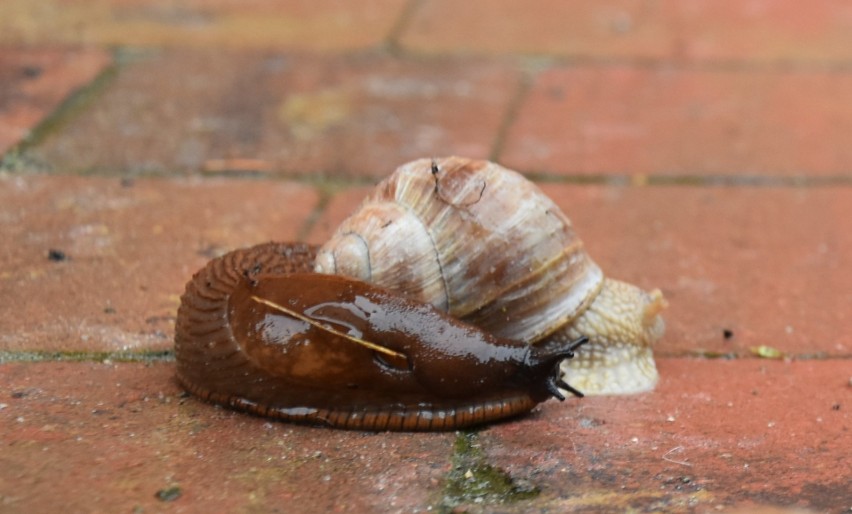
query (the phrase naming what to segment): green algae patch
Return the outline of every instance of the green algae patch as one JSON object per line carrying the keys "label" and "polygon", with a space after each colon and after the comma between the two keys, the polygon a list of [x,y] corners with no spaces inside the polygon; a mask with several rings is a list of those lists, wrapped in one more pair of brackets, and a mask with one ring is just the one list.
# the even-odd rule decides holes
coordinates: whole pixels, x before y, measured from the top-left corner
{"label": "green algae patch", "polygon": [[117,351],[113,352],[106,351],[102,352],[96,351],[92,352],[88,351],[0,351],[0,364],[19,362],[100,362],[104,363],[119,362],[140,362],[144,363],[161,362],[174,362],[174,350],[163,350],[132,352]]}
{"label": "green algae patch", "polygon": [[174,486],[159,490],[155,493],[155,497],[159,500],[163,502],[171,502],[176,500],[182,496],[182,492],[180,488],[181,487]]}
{"label": "green algae patch", "polygon": [[454,451],[452,459],[452,469],[447,475],[444,490],[444,496],[439,507],[439,512],[450,512],[460,505],[469,504],[479,505],[488,504],[503,504],[532,499],[540,494],[539,488],[524,480],[515,479],[503,470],[488,463],[487,458],[480,445],[476,432],[460,432],[454,444]]}

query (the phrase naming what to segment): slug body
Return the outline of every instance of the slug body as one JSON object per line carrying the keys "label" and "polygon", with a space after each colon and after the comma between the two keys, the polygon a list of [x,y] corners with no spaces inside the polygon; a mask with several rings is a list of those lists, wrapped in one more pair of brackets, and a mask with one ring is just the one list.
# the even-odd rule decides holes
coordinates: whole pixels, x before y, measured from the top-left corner
{"label": "slug body", "polygon": [[560,362],[571,357],[585,338],[538,346],[503,339],[454,318],[432,306],[351,278],[313,273],[314,247],[271,243],[233,252],[210,262],[186,286],[176,324],[176,353],[179,381],[191,392],[209,401],[271,417],[331,425],[336,427],[375,430],[440,430],[475,425],[524,413],[551,396],[561,397],[558,387],[577,392],[558,378]]}

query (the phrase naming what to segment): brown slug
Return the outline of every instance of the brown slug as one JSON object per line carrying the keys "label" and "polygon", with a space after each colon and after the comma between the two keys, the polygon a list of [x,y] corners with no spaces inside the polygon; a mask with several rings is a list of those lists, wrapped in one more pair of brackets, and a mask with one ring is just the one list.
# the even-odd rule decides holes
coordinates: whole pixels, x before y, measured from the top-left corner
{"label": "brown slug", "polygon": [[499,338],[425,304],[352,278],[312,273],[317,248],[308,245],[268,243],[226,254],[211,261],[190,280],[182,297],[176,324],[175,348],[178,380],[187,390],[205,400],[265,416],[344,428],[370,430],[447,430],[481,424],[525,413],[551,396],[564,399],[558,388],[582,395],[559,378],[559,363],[572,355],[587,338],[535,345]]}

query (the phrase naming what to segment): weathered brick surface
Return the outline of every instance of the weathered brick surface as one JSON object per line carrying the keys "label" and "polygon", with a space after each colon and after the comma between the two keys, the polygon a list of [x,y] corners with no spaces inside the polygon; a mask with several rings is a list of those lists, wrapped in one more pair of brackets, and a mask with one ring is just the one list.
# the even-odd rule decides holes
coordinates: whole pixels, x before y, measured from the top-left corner
{"label": "weathered brick surface", "polygon": [[[122,183],[117,179],[58,177],[24,177],[0,176],[0,232],[4,242],[0,250],[0,350],[107,351],[171,348],[174,316],[185,282],[211,258],[225,251],[270,240],[289,240],[297,237],[318,198],[309,186],[287,183],[267,183],[233,180],[143,180]],[[66,260],[50,260],[50,250],[61,250]]]}
{"label": "weathered brick surface", "polygon": [[108,52],[97,49],[39,49],[20,47],[0,47],[0,157],[13,146],[30,135],[32,130],[62,103],[71,94],[92,80],[111,63]]}
{"label": "weathered brick surface", "polygon": [[719,0],[638,2],[628,0],[594,1],[534,0],[520,3],[509,0],[475,0],[463,2],[448,0],[427,0],[419,4],[401,37],[401,45],[416,52],[437,53],[473,52],[550,54],[601,59],[679,60],[778,63],[847,63],[852,57],[852,7],[842,0],[822,0],[808,3],[806,10],[796,3],[767,0],[744,2],[737,0]]}
{"label": "weathered brick surface", "polygon": [[538,416],[515,423],[501,425],[482,433],[480,439],[492,463],[517,478],[543,484],[539,502],[554,512],[624,512],[633,509],[667,512],[727,512],[732,506],[745,505],[739,512],[759,512],[754,503],[807,508],[817,512],[839,512],[850,507],[852,496],[850,452],[852,445],[852,415],[848,408],[850,392],[848,363],[841,360],[817,362],[719,361],[664,359],[659,364],[662,379],[656,392],[639,396],[586,398],[561,404],[552,401],[543,405]]}
{"label": "weathered brick surface", "polygon": [[249,2],[235,2],[228,0],[194,0],[176,3],[166,0],[112,0],[108,2],[88,0],[30,2],[26,0],[5,0],[0,7],[0,43],[34,43],[148,46],[178,46],[305,49],[314,50],[353,50],[382,44],[401,13],[406,0],[368,0],[355,3],[336,0],[253,0]]}
{"label": "weathered brick surface", "polygon": [[518,73],[502,65],[479,62],[447,61],[420,63],[379,56],[331,58],[217,51],[213,52],[168,52],[125,67],[98,103],[32,152],[31,158],[53,169],[66,171],[123,169],[131,172],[241,169],[249,159],[247,168],[271,172],[340,174],[382,176],[402,162],[425,155],[453,153],[487,158],[519,80]]}
{"label": "weathered brick surface", "polygon": [[669,51],[669,38],[670,28],[660,10],[632,1],[597,2],[593,0],[570,2],[555,0],[535,0],[528,2],[477,0],[462,2],[447,0],[430,0],[420,3],[400,37],[400,45],[415,52],[434,53],[462,52],[557,54],[588,56],[659,58]]}
{"label": "weathered brick surface", "polygon": [[307,241],[314,244],[322,244],[331,237],[339,224],[347,217],[354,213],[364,197],[368,195],[374,188],[370,186],[359,187],[347,189],[333,196],[326,205],[321,215],[311,228],[311,232],[308,236]]}
{"label": "weathered brick surface", "polygon": [[583,67],[553,69],[538,76],[510,129],[500,160],[518,169],[559,174],[756,175],[811,176],[852,175],[852,151],[844,136],[852,131],[852,76],[830,72],[696,71],[623,67]]}
{"label": "weathered brick surface", "polygon": [[[62,507],[76,511],[117,511],[173,509],[188,512],[257,510],[267,512],[298,506],[300,512],[421,512],[437,508],[445,499],[454,434],[380,434],[340,431],[281,423],[227,411],[181,396],[173,378],[173,364],[45,363],[0,365],[0,429],[4,450],[0,456],[0,505],[10,512],[46,512]],[[805,506],[829,512],[848,507],[852,419],[849,412],[849,370],[843,361],[807,362],[663,360],[659,363],[663,378],[657,392],[639,396],[546,402],[534,415],[479,431],[476,440],[488,463],[517,483],[541,490],[537,498],[509,505],[477,504],[471,491],[462,506],[470,512],[506,511],[617,512],[651,506],[666,512],[708,511],[747,502]],[[169,505],[156,500],[155,492],[178,486],[182,495]]]}
{"label": "weathered brick surface", "polygon": [[[414,512],[413,508],[429,505],[442,488],[441,479],[448,469],[453,434],[381,434],[327,430],[274,422],[217,408],[182,396],[173,379],[174,364],[0,364],[0,442],[0,508],[5,512],[51,512],[63,509],[72,512],[247,512]],[[179,486],[181,496],[169,504],[156,499],[156,492]]]}
{"label": "weathered brick surface", "polygon": [[748,2],[733,0],[708,0],[685,2],[669,0],[660,8],[672,12],[673,37],[669,57],[683,57],[696,60],[757,62],[786,64],[791,63],[849,63],[852,57],[852,5],[842,0],[820,0],[809,2],[804,11],[801,4],[763,0]]}
{"label": "weathered brick surface", "polygon": [[[1,0],[0,5],[0,155],[46,119],[54,119],[22,154],[4,155],[0,185],[0,512],[284,512],[730,512],[845,512],[851,508],[852,427],[849,422],[852,274],[844,258],[852,253],[852,152],[845,136],[852,132],[852,6],[843,0],[801,3],[766,0],[559,1],[331,0],[189,0]],[[667,334],[657,348],[661,384],[654,392],[637,396],[547,402],[525,418],[461,434],[375,434],[304,427],[234,413],[184,396],[174,381],[174,362],[130,363],[79,352],[169,350],[179,294],[194,271],[223,251],[272,239],[322,241],[366,194],[365,179],[377,179],[411,158],[451,154],[496,158],[509,167],[568,181],[541,185],[571,217],[588,250],[609,276],[663,290],[669,301]],[[118,46],[119,63],[75,108],[55,111],[62,101],[111,65],[110,50]],[[514,487],[534,497],[504,504],[480,488],[482,476],[498,488]],[[647,176],[699,175],[692,185],[647,186]],[[617,175],[627,186],[582,184],[574,175]],[[760,344],[782,351],[788,359],[757,359],[751,351]],[[257,180],[215,179],[217,172],[247,172]],[[740,183],[742,177],[773,187],[719,187],[713,183]],[[144,174],[190,175],[194,178],[139,179]],[[731,359],[686,358],[720,354]]]}

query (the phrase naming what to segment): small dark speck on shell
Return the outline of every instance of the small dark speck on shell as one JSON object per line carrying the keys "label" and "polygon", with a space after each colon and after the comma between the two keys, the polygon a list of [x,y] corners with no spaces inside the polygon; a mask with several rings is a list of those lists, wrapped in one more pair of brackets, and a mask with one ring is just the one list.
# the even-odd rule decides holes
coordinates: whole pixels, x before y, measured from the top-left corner
{"label": "small dark speck on shell", "polygon": [[723,329],[723,336],[725,340],[728,340],[734,337],[734,333],[733,330],[729,329]]}

